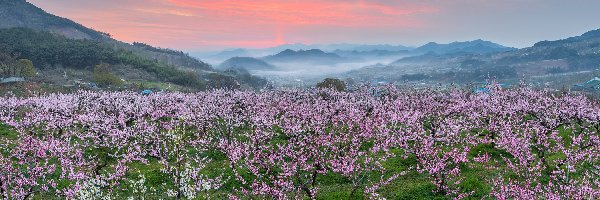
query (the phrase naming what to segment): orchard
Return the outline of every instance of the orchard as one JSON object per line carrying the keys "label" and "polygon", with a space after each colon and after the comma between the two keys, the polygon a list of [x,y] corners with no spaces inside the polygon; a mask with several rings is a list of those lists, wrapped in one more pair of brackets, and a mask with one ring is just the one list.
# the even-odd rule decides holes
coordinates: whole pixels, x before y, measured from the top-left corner
{"label": "orchard", "polygon": [[504,89],[491,85],[485,94],[461,90],[407,89],[391,86],[363,87],[351,92],[322,89],[264,91],[264,92],[216,90],[194,93],[157,93],[145,96],[132,92],[96,92],[84,91],[68,94],[52,94],[33,97],[0,97],[0,199],[416,199],[600,199],[600,106],[597,101],[581,95],[561,94],[525,87]]}

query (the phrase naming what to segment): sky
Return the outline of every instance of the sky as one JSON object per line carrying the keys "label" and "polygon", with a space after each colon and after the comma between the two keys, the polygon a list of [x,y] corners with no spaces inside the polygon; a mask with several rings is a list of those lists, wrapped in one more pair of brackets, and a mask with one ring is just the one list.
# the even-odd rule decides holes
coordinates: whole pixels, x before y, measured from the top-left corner
{"label": "sky", "polygon": [[235,48],[263,48],[292,43],[317,44],[349,43],[354,44],[399,44],[411,46],[418,46],[432,41],[442,43],[480,39],[488,40],[512,47],[528,47],[541,40],[554,40],[582,34],[587,31],[600,28],[600,1],[595,0],[397,0],[209,0],[29,0],[27,1],[53,14],[68,18],[84,25],[110,34],[116,39],[128,42],[142,42],[156,46],[191,51],[208,51]]}

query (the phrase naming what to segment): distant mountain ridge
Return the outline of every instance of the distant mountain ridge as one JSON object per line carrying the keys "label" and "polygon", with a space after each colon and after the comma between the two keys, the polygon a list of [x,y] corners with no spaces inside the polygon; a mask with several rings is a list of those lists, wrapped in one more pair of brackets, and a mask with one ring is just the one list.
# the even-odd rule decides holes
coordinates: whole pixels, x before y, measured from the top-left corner
{"label": "distant mountain ridge", "polygon": [[362,51],[354,50],[350,51],[346,50],[336,50],[336,51],[331,52],[344,57],[363,58],[367,59],[371,57],[385,57],[398,56],[409,55],[412,53],[408,50],[399,50],[395,51],[391,50],[368,50]]}
{"label": "distant mountain ridge", "polygon": [[587,40],[589,40],[600,39],[600,29],[595,29],[597,30],[592,30],[585,33],[579,36],[569,37],[569,38],[553,41],[542,41],[535,43],[533,47],[553,46],[560,45],[568,43],[581,42]]}
{"label": "distant mountain ridge", "polygon": [[454,42],[447,44],[440,44],[433,42],[428,43],[413,50],[413,52],[428,53],[432,52],[437,54],[460,53],[458,52],[467,53],[491,53],[507,51],[515,50],[515,48],[508,47],[495,43],[479,39],[477,40],[462,42]]}
{"label": "distant mountain ridge", "polygon": [[276,51],[282,51],[288,49],[297,51],[300,50],[315,49],[319,49],[326,52],[330,52],[338,50],[349,51],[366,51],[381,50],[394,51],[411,50],[415,48],[402,45],[378,44],[350,44],[346,43],[328,44],[308,44],[297,43],[293,44],[285,44],[269,48],[266,49]]}
{"label": "distant mountain ridge", "polygon": [[233,57],[264,57],[282,52],[288,49],[296,51],[303,50],[318,49],[325,52],[335,53],[336,51],[343,52],[346,54],[355,54],[358,52],[364,52],[371,55],[382,53],[384,51],[389,53],[409,51],[415,48],[401,45],[379,44],[348,44],[344,43],[336,44],[308,44],[296,43],[294,44],[285,44],[267,48],[255,49],[240,48],[223,50],[218,52],[207,52],[199,53],[201,52],[194,53],[195,56],[209,60],[220,62]]}
{"label": "distant mountain ridge", "polygon": [[233,68],[234,69],[243,69],[251,71],[254,70],[272,70],[276,67],[262,60],[250,57],[234,57],[225,61],[218,66],[216,67],[219,69],[225,70]]}
{"label": "distant mountain ridge", "polygon": [[440,44],[431,42],[416,48],[402,45],[378,44],[348,44],[344,43],[336,44],[315,44],[309,45],[300,43],[279,45],[274,47],[259,49],[248,49],[242,48],[226,50],[217,53],[197,55],[208,59],[220,62],[233,57],[253,57],[257,58],[261,57],[270,62],[273,56],[287,50],[298,51],[307,49],[318,50],[328,53],[333,53],[345,58],[364,59],[369,59],[375,57],[401,57],[415,55],[421,55],[430,53],[441,54],[454,54],[458,53],[467,54],[483,54],[501,52],[516,50],[516,48],[508,47],[489,41],[479,39],[474,41],[456,42],[445,44]]}
{"label": "distant mountain ridge", "polygon": [[262,59],[268,62],[309,62],[330,63],[334,63],[343,61],[344,59],[340,56],[334,53],[327,53],[319,49],[301,50],[296,51],[291,49],[287,49],[274,55],[264,57]]}
{"label": "distant mountain ridge", "polygon": [[[569,85],[583,80],[587,80],[596,73],[600,73],[600,28],[576,36],[554,41],[540,41],[531,47],[494,52],[485,54],[475,53],[460,53],[465,49],[477,49],[482,46],[500,50],[504,48],[482,41],[442,45],[432,43],[416,48],[421,51],[429,51],[429,53],[400,59],[388,65],[363,68],[345,74],[358,80],[383,80],[392,82],[397,81],[413,81],[406,77],[421,77],[418,81],[429,82],[461,83],[480,82],[492,78],[502,81],[518,82],[523,79],[536,80],[538,84],[562,87],[569,87]],[[451,50],[455,53],[440,54],[433,52],[436,48],[448,52],[449,45],[462,51]]]}

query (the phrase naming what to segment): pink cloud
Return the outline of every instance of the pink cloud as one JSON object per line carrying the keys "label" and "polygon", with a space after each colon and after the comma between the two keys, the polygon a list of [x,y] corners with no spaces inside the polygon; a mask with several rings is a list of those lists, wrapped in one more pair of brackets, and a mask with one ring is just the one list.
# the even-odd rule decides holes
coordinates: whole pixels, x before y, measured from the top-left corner
{"label": "pink cloud", "polygon": [[252,2],[241,0],[207,1],[181,0],[168,0],[172,3],[182,8],[193,8],[196,12],[203,13],[208,13],[213,16],[230,17],[231,20],[241,20],[250,21],[256,23],[287,25],[314,25],[353,26],[371,26],[379,24],[381,22],[394,23],[404,25],[410,25],[410,23],[404,23],[403,18],[415,14],[431,12],[437,10],[429,6],[414,4],[404,4],[395,6],[387,5],[366,1],[323,1],[307,0],[303,1],[269,0],[256,1]]}
{"label": "pink cloud", "polygon": [[[424,26],[424,22],[413,16],[435,12],[437,8],[424,4],[410,1],[389,3],[363,0],[350,1],[346,0],[306,0],[302,1],[284,0],[264,0],[256,1],[234,0],[211,1],[203,0],[126,0],[120,1],[108,0],[100,4],[91,0],[61,0],[53,1],[31,0],[37,5],[49,11],[102,31],[111,33],[115,38],[129,42],[140,41],[164,47],[188,49],[200,49],[206,47],[265,47],[288,43],[313,41],[320,42],[319,27],[346,29],[406,29]],[[307,34],[298,30],[315,30]]]}

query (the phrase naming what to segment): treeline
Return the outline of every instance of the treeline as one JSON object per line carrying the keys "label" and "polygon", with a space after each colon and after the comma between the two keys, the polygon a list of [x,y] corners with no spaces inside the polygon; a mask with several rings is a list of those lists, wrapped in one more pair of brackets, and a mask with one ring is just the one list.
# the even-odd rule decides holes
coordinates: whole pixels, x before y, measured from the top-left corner
{"label": "treeline", "polygon": [[184,52],[170,49],[166,48],[153,47],[153,46],[144,43],[138,42],[133,42],[132,45],[136,47],[151,51],[155,52],[164,53],[168,54],[185,56],[186,55]]}
{"label": "treeline", "polygon": [[202,70],[213,71],[212,67],[208,64],[200,61],[190,56],[182,51],[175,50],[166,48],[154,47],[150,45],[144,43],[138,42],[134,42],[129,49],[130,50],[137,54],[144,55],[144,57],[149,58],[160,60],[162,62],[172,65],[180,66],[196,70]]}

